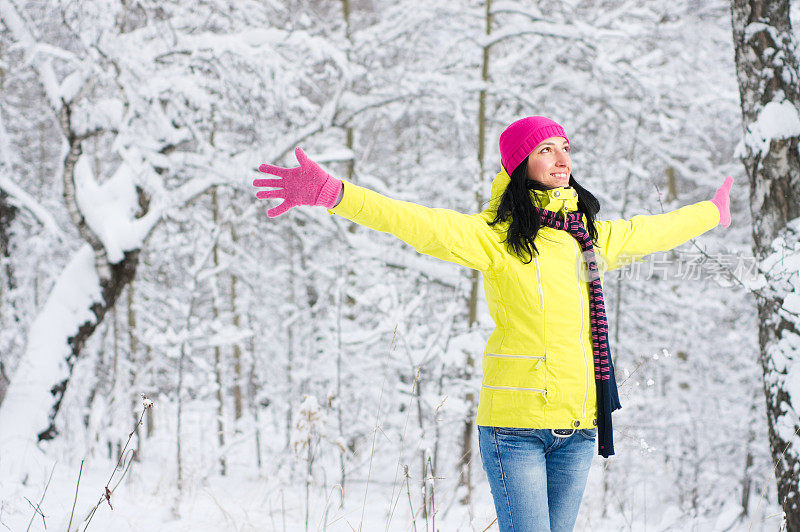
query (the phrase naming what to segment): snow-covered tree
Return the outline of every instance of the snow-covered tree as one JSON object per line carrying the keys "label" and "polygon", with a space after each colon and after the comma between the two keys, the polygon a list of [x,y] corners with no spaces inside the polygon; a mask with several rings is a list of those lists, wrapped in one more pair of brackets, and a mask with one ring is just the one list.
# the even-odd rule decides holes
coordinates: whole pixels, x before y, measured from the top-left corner
{"label": "snow-covered tree", "polygon": [[731,5],[737,73],[741,103],[743,138],[738,151],[746,170],[751,190],[750,205],[752,216],[753,250],[759,261],[760,285],[755,287],[758,315],[760,356],[771,453],[774,463],[779,502],[782,506],[787,530],[800,529],[800,494],[797,489],[800,466],[800,415],[798,379],[800,368],[800,231],[800,76],[788,0],[733,0]]}

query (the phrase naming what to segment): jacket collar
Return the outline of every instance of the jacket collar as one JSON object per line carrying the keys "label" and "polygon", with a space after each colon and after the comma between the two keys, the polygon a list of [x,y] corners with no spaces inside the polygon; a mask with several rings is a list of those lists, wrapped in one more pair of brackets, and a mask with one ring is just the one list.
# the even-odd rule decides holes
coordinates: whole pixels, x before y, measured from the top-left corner
{"label": "jacket collar", "polygon": [[569,212],[573,212],[578,210],[577,206],[578,198],[577,192],[573,187],[561,187],[545,190],[531,190],[532,195],[538,197],[542,208],[556,212],[564,211]]}
{"label": "jacket collar", "polygon": [[[578,199],[577,192],[573,187],[559,187],[553,189],[538,191],[540,190],[530,190],[531,197],[537,196],[543,208],[556,212],[562,211],[569,212],[578,211],[577,204]],[[488,221],[494,220],[501,199],[510,181],[510,177],[505,169],[501,169],[492,182],[489,207],[480,213],[481,217]]]}

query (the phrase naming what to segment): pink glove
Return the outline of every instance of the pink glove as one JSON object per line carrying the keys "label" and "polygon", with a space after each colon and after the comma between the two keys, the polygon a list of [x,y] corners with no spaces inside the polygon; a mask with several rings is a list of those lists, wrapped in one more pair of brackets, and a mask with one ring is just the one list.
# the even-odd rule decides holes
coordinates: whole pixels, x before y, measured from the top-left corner
{"label": "pink glove", "polygon": [[723,227],[728,227],[731,222],[729,207],[729,192],[733,182],[733,178],[728,175],[723,184],[716,192],[715,197],[711,200],[717,207],[720,214],[720,220],[719,224]]}
{"label": "pink glove", "polygon": [[255,196],[260,199],[275,198],[285,199],[280,205],[271,209],[267,213],[269,217],[277,217],[296,205],[324,206],[331,209],[335,204],[340,191],[343,185],[341,181],[329,175],[318,165],[309,159],[298,146],[294,152],[301,167],[285,168],[264,164],[260,165],[259,171],[280,177],[283,179],[255,179],[252,185],[256,187],[281,187],[277,190],[258,191]]}

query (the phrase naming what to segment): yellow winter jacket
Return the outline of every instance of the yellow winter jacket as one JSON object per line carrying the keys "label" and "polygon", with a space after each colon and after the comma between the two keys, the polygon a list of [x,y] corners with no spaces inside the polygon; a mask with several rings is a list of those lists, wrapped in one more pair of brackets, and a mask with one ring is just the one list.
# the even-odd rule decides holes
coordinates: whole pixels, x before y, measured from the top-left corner
{"label": "yellow winter jacket", "polygon": [[[480,213],[470,215],[443,208],[429,208],[409,202],[392,199],[346,181],[341,203],[328,211],[370,228],[392,234],[414,247],[418,252],[481,271],[487,304],[496,327],[487,341],[482,360],[482,380],[477,417],[478,425],[529,428],[590,428],[596,426],[596,394],[586,276],[579,273],[585,266],[578,242],[565,231],[541,227],[535,241],[539,252],[528,265],[509,252],[503,242],[509,222],[489,226],[510,179],[504,170],[493,179],[489,208]],[[604,271],[612,270],[652,253],[671,249],[715,227],[719,222],[719,209],[710,201],[702,201],[664,214],[635,216],[628,220],[598,221],[595,249],[602,280]],[[539,195],[543,207],[556,212],[577,210],[577,192],[570,186],[544,191],[530,191]]]}

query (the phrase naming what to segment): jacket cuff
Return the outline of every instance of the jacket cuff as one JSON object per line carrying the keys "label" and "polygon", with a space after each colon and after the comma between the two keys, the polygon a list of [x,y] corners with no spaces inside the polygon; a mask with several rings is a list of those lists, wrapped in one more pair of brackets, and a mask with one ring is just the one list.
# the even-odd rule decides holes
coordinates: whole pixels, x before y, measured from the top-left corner
{"label": "jacket cuff", "polygon": [[331,208],[335,205],[338,195],[343,186],[341,181],[330,176],[323,185],[316,199],[315,204]]}
{"label": "jacket cuff", "polygon": [[343,197],[339,204],[326,210],[331,215],[336,214],[351,220],[356,217],[363,208],[365,197],[365,189],[345,180],[341,180],[344,188]]}

